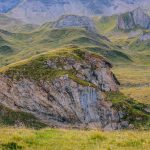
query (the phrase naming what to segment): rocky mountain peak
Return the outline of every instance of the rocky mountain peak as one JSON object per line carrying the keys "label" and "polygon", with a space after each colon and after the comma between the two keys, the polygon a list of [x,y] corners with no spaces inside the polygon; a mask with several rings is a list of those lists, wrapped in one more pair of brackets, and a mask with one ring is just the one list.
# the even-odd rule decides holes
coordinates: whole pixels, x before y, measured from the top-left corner
{"label": "rocky mountain peak", "polygon": [[130,12],[123,14],[119,15],[118,20],[118,28],[121,29],[128,30],[133,29],[137,27],[138,27],[146,29],[150,29],[150,16],[147,14],[140,8],[140,7]]}

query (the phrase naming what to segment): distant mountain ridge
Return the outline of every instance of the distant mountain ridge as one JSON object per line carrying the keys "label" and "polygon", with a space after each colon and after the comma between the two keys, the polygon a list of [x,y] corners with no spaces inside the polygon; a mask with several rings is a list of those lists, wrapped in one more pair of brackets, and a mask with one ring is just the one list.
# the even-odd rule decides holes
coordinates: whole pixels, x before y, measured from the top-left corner
{"label": "distant mountain ridge", "polygon": [[63,16],[56,21],[53,26],[55,28],[62,28],[75,27],[79,27],[87,29],[89,31],[96,32],[95,25],[93,21],[89,18],[85,16],[84,16],[68,15],[67,16]]}
{"label": "distant mountain ridge", "polygon": [[148,0],[143,0],[142,2],[139,0],[88,0],[75,0],[77,1],[71,0],[9,0],[3,1],[5,0],[0,0],[0,13],[8,13],[9,16],[19,19],[28,23],[38,24],[42,24],[43,23],[51,20],[52,21],[57,20],[60,16],[65,15],[79,15],[83,16],[102,15],[100,14],[109,15],[116,14],[126,12],[130,10],[134,9],[139,6],[145,6],[150,5]]}

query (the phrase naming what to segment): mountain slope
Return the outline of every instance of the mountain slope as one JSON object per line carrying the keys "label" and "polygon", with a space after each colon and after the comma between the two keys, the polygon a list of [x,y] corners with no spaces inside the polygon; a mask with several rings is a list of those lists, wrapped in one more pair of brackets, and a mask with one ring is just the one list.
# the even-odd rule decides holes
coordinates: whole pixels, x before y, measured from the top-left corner
{"label": "mountain slope", "polygon": [[[57,21],[53,22],[47,23],[37,28],[31,32],[29,33],[23,32],[25,33],[15,33],[9,32],[2,30],[0,31],[0,35],[7,41],[10,43],[8,44],[13,46],[14,52],[9,56],[4,56],[3,54],[0,64],[1,66],[16,62],[44,52],[46,52],[59,47],[64,47],[70,45],[76,45],[101,54],[107,58],[112,59],[115,61],[113,62],[122,61],[126,62],[130,61],[130,58],[122,52],[118,52],[119,48],[114,45],[105,37],[96,33],[97,32],[95,27],[94,22],[86,17],[75,16],[69,15],[71,16],[64,16]],[[72,22],[70,20],[71,18]]]}
{"label": "mountain slope", "polygon": [[7,16],[8,15],[0,14],[0,29],[9,30],[10,31],[14,31],[18,28],[24,25],[25,24],[21,21]]}

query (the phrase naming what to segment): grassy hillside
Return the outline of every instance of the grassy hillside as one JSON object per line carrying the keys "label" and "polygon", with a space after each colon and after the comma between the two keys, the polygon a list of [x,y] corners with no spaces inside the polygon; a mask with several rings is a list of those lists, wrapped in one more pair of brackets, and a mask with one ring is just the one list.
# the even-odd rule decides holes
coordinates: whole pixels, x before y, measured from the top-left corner
{"label": "grassy hillside", "polygon": [[[145,50],[149,48],[149,44],[142,42],[137,44],[138,33],[137,36],[131,36],[132,34],[136,34],[137,31],[133,31],[136,33],[123,32],[116,29],[117,16],[111,16],[109,17],[100,17],[102,18],[97,17],[93,18],[96,26],[97,30],[101,35],[93,33],[81,28],[56,29],[52,29],[52,23],[47,23],[41,26],[36,28],[36,30],[32,30],[35,28],[31,25],[27,25],[23,27],[21,25],[19,26],[23,28],[19,30],[18,29],[18,33],[13,33],[2,30],[0,30],[0,36],[2,41],[6,41],[6,43],[2,45],[1,51],[6,51],[6,54],[0,52],[0,59],[1,57],[0,67],[20,60],[25,59],[43,52],[49,51],[52,49],[72,44],[73,45],[77,45],[99,53],[103,55],[115,63],[123,62],[124,63],[130,61],[135,57],[143,61],[148,60],[149,54]],[[135,49],[144,50],[144,52],[139,51],[133,54],[131,50]],[[106,38],[100,35],[107,36],[110,40],[109,42]],[[11,55],[7,55],[7,51],[11,51]],[[30,31],[31,32],[27,32],[26,29]],[[15,28],[13,31],[17,31]],[[121,47],[124,47],[123,51]],[[140,32],[141,34],[141,30],[137,32]]]}
{"label": "grassy hillside", "polygon": [[63,47],[67,45],[76,45],[86,49],[86,48],[91,47],[93,48],[90,50],[96,49],[97,52],[100,53],[110,59],[112,59],[115,61],[125,61],[129,61],[129,59],[127,55],[122,52],[118,52],[118,47],[117,47],[107,39],[104,37],[95,33],[93,33],[81,28],[58,29],[52,29],[48,27],[48,23],[39,28],[33,32],[27,33],[12,33],[7,31],[1,30],[0,32],[0,36],[8,43],[4,45],[7,46],[11,46],[14,52],[10,55],[5,54],[0,54],[1,59],[0,66],[2,66],[25,59],[38,54],[52,50],[59,47]]}
{"label": "grassy hillside", "polygon": [[68,130],[62,129],[49,129],[35,130],[27,129],[5,128],[1,128],[0,131],[0,149],[22,150],[25,149],[31,150],[35,149],[46,150],[79,150],[92,150],[90,149],[99,150],[109,150],[113,149],[118,150],[148,150],[150,146],[150,132],[148,131],[121,131],[117,132],[117,131],[113,132],[91,131]]}
{"label": "grassy hillside", "polygon": [[109,33],[115,29],[116,27],[117,20],[117,16],[105,16],[107,17],[104,16],[102,17],[94,17],[93,19],[95,23],[96,27],[97,31],[98,29],[99,34],[105,34],[105,35]]}

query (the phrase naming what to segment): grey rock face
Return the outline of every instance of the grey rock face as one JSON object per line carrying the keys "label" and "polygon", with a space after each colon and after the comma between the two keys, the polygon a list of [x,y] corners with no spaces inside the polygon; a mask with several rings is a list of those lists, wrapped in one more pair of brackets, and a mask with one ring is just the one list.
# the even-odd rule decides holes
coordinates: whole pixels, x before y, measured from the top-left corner
{"label": "grey rock face", "polygon": [[147,33],[145,34],[140,37],[140,41],[149,41],[150,39],[150,33]]}
{"label": "grey rock face", "polygon": [[142,9],[139,8],[133,11],[133,16],[135,25],[142,27],[146,29],[150,29],[150,17],[146,14],[144,13]]}
{"label": "grey rock face", "polygon": [[94,23],[90,18],[83,16],[69,15],[67,16],[62,16],[59,20],[55,22],[54,27],[55,28],[61,28],[74,27],[78,27],[85,28],[90,31],[94,31],[94,32],[96,31]]}
{"label": "grey rock face", "polygon": [[134,11],[123,14],[118,17],[118,28],[121,29],[127,30],[132,29],[138,27],[140,27],[146,29],[150,29],[150,17],[146,14],[144,12],[141,8],[139,8],[135,10]]}
{"label": "grey rock face", "polygon": [[118,28],[121,29],[127,30],[135,28],[135,25],[133,17],[131,13],[127,13],[129,14],[120,15],[118,18]]}
{"label": "grey rock face", "polygon": [[[1,81],[3,88],[1,88],[0,97],[1,103],[11,108],[18,109],[31,113],[38,117],[52,126],[61,127],[75,126],[78,127],[89,127],[92,125],[93,128],[104,128],[109,125],[109,130],[119,129],[121,128],[119,120],[120,119],[118,113],[115,111],[104,101],[103,92],[102,92],[91,87],[84,87],[69,79],[65,77],[60,77],[62,78],[57,79],[51,83],[45,82],[38,85],[28,80],[23,80],[16,83],[9,83],[11,85],[7,85],[10,81],[4,79],[2,80],[7,82],[5,83]],[[112,125],[112,122],[115,122],[115,125]]]}
{"label": "grey rock face", "polygon": [[[52,126],[61,127],[76,127],[80,128],[84,127],[95,128],[101,128],[107,130],[114,130],[124,128],[124,123],[122,123],[122,113],[117,111],[113,110],[111,103],[105,101],[105,97],[104,93],[108,91],[118,91],[118,84],[114,76],[110,70],[110,64],[105,61],[95,57],[87,55],[86,60],[81,63],[73,59],[67,58],[65,62],[66,62],[65,70],[73,68],[77,71],[80,70],[80,73],[78,73],[78,78],[80,79],[94,84],[95,86],[82,85],[80,82],[77,82],[65,75],[58,77],[52,81],[41,81],[37,82],[26,78],[20,79],[19,81],[11,79],[4,75],[0,75],[0,103],[12,109],[16,109],[34,114],[38,118]],[[49,61],[43,63],[43,65],[47,65],[50,69],[58,67],[53,59],[53,63],[50,59]]]}

